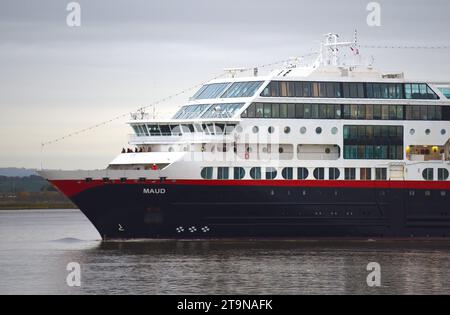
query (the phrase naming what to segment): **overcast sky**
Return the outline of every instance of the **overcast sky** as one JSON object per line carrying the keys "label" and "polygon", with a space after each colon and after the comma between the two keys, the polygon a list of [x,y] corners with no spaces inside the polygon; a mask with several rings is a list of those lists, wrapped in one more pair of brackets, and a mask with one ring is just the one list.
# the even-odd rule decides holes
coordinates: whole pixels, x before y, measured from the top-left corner
{"label": "overcast sky", "polygon": [[[39,168],[42,160],[45,168],[77,169],[82,168],[104,168],[127,144],[127,134],[132,132],[124,123],[125,119],[46,148],[41,155],[40,143],[112,118],[209,79],[227,67],[248,66],[267,63],[314,51],[324,33],[335,32],[346,38],[352,39],[354,29],[358,29],[361,44],[425,45],[450,44],[450,0],[381,0],[381,27],[369,27],[366,22],[368,1],[362,0],[339,1],[265,0],[216,1],[212,0],[127,0],[90,0],[78,1],[81,6],[81,27],[68,27],[66,21],[68,0],[1,0],[0,8],[0,167],[14,166]],[[374,55],[376,67],[386,70],[403,70],[413,79],[450,81],[450,50],[362,50],[366,55]],[[159,115],[167,115],[185,102],[190,95],[186,94],[159,107]]]}

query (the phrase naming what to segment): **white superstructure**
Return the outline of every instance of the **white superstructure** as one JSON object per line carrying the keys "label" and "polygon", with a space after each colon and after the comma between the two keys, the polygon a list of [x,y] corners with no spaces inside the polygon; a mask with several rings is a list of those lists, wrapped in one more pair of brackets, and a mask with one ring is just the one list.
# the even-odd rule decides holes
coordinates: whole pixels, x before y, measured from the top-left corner
{"label": "white superstructure", "polygon": [[[357,41],[340,43],[336,34],[327,34],[316,62],[309,66],[301,66],[301,61],[295,60],[270,74],[259,76],[256,70],[252,77],[238,77],[239,70],[230,71],[231,77],[213,80],[204,86],[170,119],[150,119],[141,113],[128,122],[135,132],[128,137],[133,152],[123,153],[116,157],[104,171],[47,172],[47,178],[82,179],[88,178],[99,179],[171,179],[266,180],[405,180],[410,181],[433,180],[448,180],[450,168],[450,113],[449,84],[420,82],[407,79],[402,72],[384,73],[377,70],[371,65],[363,65]],[[351,56],[345,61],[341,59],[342,49]]]}

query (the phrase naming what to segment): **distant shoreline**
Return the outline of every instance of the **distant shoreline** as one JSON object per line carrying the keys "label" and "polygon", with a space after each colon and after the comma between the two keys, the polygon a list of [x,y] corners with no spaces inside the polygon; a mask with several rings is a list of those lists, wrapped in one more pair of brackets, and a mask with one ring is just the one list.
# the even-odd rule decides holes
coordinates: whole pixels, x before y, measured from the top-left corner
{"label": "distant shoreline", "polygon": [[79,209],[70,203],[63,203],[59,204],[55,203],[56,204],[20,204],[0,205],[0,211],[5,210],[50,210],[69,209]]}

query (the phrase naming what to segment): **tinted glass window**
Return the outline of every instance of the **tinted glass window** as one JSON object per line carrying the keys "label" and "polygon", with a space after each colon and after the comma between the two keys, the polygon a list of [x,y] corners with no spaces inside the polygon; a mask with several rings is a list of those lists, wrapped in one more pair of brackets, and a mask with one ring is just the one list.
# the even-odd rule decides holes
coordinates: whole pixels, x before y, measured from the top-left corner
{"label": "tinted glass window", "polygon": [[250,97],[254,95],[257,89],[261,86],[263,82],[261,81],[255,81],[253,82],[237,82],[232,84],[225,92],[221,97],[224,98],[249,97]]}
{"label": "tinted glass window", "polygon": [[205,85],[192,97],[195,99],[211,99],[219,97],[223,92],[229,84],[230,83],[216,83],[218,84],[213,84]]}

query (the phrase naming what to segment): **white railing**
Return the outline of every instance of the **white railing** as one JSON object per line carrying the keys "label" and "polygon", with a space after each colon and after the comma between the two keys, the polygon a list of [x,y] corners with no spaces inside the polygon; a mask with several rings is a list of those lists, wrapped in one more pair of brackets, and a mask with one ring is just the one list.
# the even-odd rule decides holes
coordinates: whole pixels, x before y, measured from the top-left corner
{"label": "white railing", "polygon": [[130,134],[128,137],[129,142],[131,145],[142,144],[150,144],[173,143],[230,143],[234,141],[234,137],[231,135],[226,135],[222,134],[218,135],[209,135],[198,133],[175,134],[151,135],[144,135]]}

